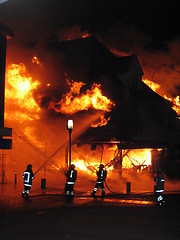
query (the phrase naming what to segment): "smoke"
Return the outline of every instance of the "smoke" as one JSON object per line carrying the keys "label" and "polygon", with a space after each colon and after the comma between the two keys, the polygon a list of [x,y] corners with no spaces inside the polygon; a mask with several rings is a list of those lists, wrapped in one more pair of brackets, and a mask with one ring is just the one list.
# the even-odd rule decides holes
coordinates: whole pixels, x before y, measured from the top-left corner
{"label": "smoke", "polygon": [[[75,8],[76,4],[70,1],[59,3],[55,1],[26,1],[26,5],[23,0],[17,1],[9,1],[5,4],[1,5],[0,12],[1,16],[0,21],[6,24],[14,30],[14,39],[8,41],[8,62],[24,62],[28,59],[31,59],[32,55],[38,54],[41,61],[47,59],[50,65],[48,78],[57,75],[56,68],[62,64],[58,63],[57,66],[53,58],[47,54],[47,43],[56,40],[60,40],[60,41],[77,38],[80,38],[85,35],[93,35],[99,39],[108,48],[125,55],[126,54],[136,53],[141,63],[144,73],[144,78],[154,82],[160,84],[160,90],[163,95],[165,94],[169,97],[173,97],[179,95],[180,75],[180,61],[179,57],[180,45],[180,40],[178,36],[175,38],[165,42],[165,40],[159,48],[154,48],[152,44],[151,34],[148,36],[140,30],[137,25],[126,24],[120,21],[110,25],[106,28],[98,29],[97,27],[91,32],[91,25],[87,23],[89,11],[94,14],[93,5],[90,8],[90,4],[80,4]],[[59,80],[62,76],[54,77],[54,81]],[[100,26],[100,15],[98,18],[97,26]],[[44,63],[45,69],[47,65]]]}
{"label": "smoke", "polygon": [[160,93],[169,97],[174,97],[180,94],[180,59],[179,55],[180,49],[180,38],[178,37],[165,42],[162,48],[153,48],[151,45],[152,39],[144,34],[134,27],[120,23],[115,25],[105,33],[101,34],[101,35],[97,33],[97,35],[106,46],[114,52],[121,56],[128,55],[135,53],[138,57],[142,67],[144,74],[143,78],[151,81],[160,85]]}

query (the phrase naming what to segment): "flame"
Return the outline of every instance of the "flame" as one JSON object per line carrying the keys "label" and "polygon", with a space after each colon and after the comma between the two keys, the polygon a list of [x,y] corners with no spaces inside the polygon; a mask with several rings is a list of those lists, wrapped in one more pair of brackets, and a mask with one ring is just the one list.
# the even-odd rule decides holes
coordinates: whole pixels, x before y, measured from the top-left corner
{"label": "flame", "polygon": [[164,95],[164,98],[172,102],[173,104],[173,105],[172,109],[177,112],[178,115],[180,115],[180,96],[178,96],[174,98],[166,97],[168,96]]}
{"label": "flame", "polygon": [[27,120],[39,119],[39,117],[37,113],[40,109],[37,104],[33,97],[33,90],[38,88],[39,82],[37,81],[33,81],[32,78],[27,72],[25,65],[22,63],[18,64],[12,64],[7,67],[6,78],[7,79],[5,92],[6,104],[7,108],[5,114],[5,118],[9,120],[16,120],[20,121]]}
{"label": "flame", "polygon": [[[151,149],[133,149],[131,150],[123,150],[122,152],[122,156],[124,156],[122,162],[122,168],[125,169],[133,169],[137,171],[137,172],[147,168],[148,169],[149,165],[150,167],[152,163]],[[91,162],[85,161],[84,159],[76,157],[77,158],[73,158],[72,163],[75,164],[76,168],[81,171],[89,174],[90,175],[96,175],[96,170],[98,169],[100,162],[95,157],[91,157]],[[108,172],[108,176],[112,173],[117,166],[117,165],[119,161],[115,161],[114,164],[111,164],[112,160],[109,160],[113,158],[111,157],[112,153],[116,152],[117,148],[117,146],[112,146],[114,147],[107,147],[107,156],[106,154],[103,158],[105,168]],[[89,158],[87,155],[87,159]]]}
{"label": "flame", "polygon": [[107,124],[110,119],[110,117],[109,117],[106,119],[104,115],[101,115],[99,120],[101,120],[96,123],[91,124],[91,127],[97,128],[95,127],[101,127],[107,125]]}
{"label": "flame", "polygon": [[77,169],[85,172],[89,174],[92,174],[92,171],[88,168],[90,167],[88,163],[85,162],[85,161],[78,158],[74,158],[72,163],[75,164],[75,165]]}
{"label": "flame", "polygon": [[91,33],[90,35],[87,31],[86,33],[83,33],[82,38],[86,38],[91,36]]}
{"label": "flame", "polygon": [[137,171],[147,167],[151,165],[151,149],[133,149],[135,150],[130,150],[127,155],[123,158],[122,164],[122,168],[135,168]]}
{"label": "flame", "polygon": [[116,105],[109,99],[105,96],[102,95],[101,89],[101,85],[96,83],[94,83],[91,89],[86,91],[86,94],[80,94],[80,90],[82,86],[87,84],[80,82],[76,82],[72,81],[71,83],[67,80],[70,90],[67,94],[63,95],[62,99],[58,102],[56,103],[52,101],[49,105],[49,109],[53,109],[57,112],[63,113],[66,114],[73,114],[79,111],[86,110],[93,108],[97,110],[107,111],[107,112],[111,111],[111,108]]}
{"label": "flame", "polygon": [[175,96],[177,97],[173,98],[168,97],[165,95],[162,96],[160,92],[161,91],[157,91],[160,89],[160,85],[149,80],[145,79],[143,80],[142,80],[145,84],[151,88],[154,92],[156,92],[164,98],[169,101],[173,103],[172,109],[175,111],[176,111],[177,114],[180,115],[180,96]]}
{"label": "flame", "polygon": [[160,85],[151,81],[147,79],[145,79],[141,80],[155,92],[160,88]]}
{"label": "flame", "polygon": [[41,63],[37,57],[38,56],[34,56],[32,59],[32,63],[36,63],[37,65],[41,65]]}
{"label": "flame", "polygon": [[[100,163],[95,160],[93,161],[93,165],[91,165],[85,161],[81,159],[77,158],[75,158],[74,160],[73,158],[72,164],[74,164],[75,165],[77,169],[90,175],[92,175],[96,176],[96,169],[97,171]],[[109,166],[111,167],[107,167],[106,169],[108,173],[114,169],[113,166]]]}

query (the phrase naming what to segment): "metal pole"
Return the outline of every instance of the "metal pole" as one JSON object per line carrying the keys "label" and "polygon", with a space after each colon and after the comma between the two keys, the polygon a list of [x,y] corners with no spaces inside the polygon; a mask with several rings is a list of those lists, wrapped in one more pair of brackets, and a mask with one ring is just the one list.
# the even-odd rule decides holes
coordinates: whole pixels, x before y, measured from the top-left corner
{"label": "metal pole", "polygon": [[4,162],[3,157],[3,149],[2,151],[2,184],[4,184],[4,165],[3,160]]}
{"label": "metal pole", "polygon": [[71,164],[71,134],[72,130],[70,128],[69,130],[69,167]]}
{"label": "metal pole", "polygon": [[102,149],[101,155],[101,159],[100,163],[102,163],[103,151],[104,149],[103,144],[101,145]]}
{"label": "metal pole", "polygon": [[15,171],[15,186],[17,182],[17,171]]}
{"label": "metal pole", "polygon": [[[44,158],[44,163],[46,163],[47,157],[47,143],[45,141],[45,145]],[[44,164],[44,178],[46,174],[46,164]]]}

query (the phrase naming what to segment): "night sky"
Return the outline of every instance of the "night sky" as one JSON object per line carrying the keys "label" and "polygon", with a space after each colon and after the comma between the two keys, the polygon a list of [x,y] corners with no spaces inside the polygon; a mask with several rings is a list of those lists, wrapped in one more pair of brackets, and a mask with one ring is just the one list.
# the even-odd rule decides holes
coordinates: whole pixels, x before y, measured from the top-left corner
{"label": "night sky", "polygon": [[108,49],[115,49],[122,55],[136,53],[140,60],[144,73],[144,78],[160,84],[162,94],[174,97],[180,94],[180,30],[179,26],[180,22],[178,0],[157,0],[146,1],[136,0],[90,0],[86,1],[82,0],[10,0],[0,5],[0,21],[14,30],[14,39],[8,43],[8,49],[18,49],[19,53],[15,60],[23,61],[23,53],[25,48],[35,53],[37,49],[45,45],[49,41],[54,39],[63,40],[71,38],[80,38],[84,33],[88,33],[98,38]]}
{"label": "night sky", "polygon": [[[87,30],[93,33],[107,33],[111,28],[119,23],[122,23],[133,28],[137,31],[141,32],[150,37],[156,48],[157,47],[161,47],[161,44],[173,38],[177,37],[180,33],[179,22],[180,24],[178,1],[176,0],[167,1],[159,0],[150,0],[145,1],[141,0],[110,0],[90,0],[86,1],[80,0],[68,0],[64,1],[52,0],[10,0],[0,6],[0,20],[9,25],[14,29],[15,33],[22,31],[30,30],[36,38],[34,31],[38,29],[42,32],[42,27],[46,27],[46,30],[50,33],[49,25],[51,25],[51,32],[59,30],[66,27],[72,27],[76,25],[80,26],[81,30]],[[34,22],[36,22],[36,25],[32,25],[33,29],[29,29]]]}

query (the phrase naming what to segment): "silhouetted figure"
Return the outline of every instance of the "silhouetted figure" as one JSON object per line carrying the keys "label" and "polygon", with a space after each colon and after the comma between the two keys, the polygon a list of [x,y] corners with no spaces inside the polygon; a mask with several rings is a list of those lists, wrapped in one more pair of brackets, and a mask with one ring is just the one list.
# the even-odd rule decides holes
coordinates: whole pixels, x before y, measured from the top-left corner
{"label": "silhouetted figure", "polygon": [[65,196],[72,199],[74,196],[74,185],[77,178],[77,171],[75,169],[75,165],[73,164],[71,164],[66,174],[66,178],[65,191]]}
{"label": "silhouetted figure", "polygon": [[27,168],[24,172],[23,174],[24,184],[24,190],[22,191],[22,195],[23,199],[25,196],[28,200],[30,191],[32,184],[32,180],[34,179],[34,175],[32,170],[32,166],[33,165],[29,164],[28,163]]}
{"label": "silhouetted figure", "polygon": [[154,179],[154,180],[156,183],[156,185],[154,187],[154,192],[156,200],[158,205],[163,205],[161,204],[165,203],[163,195],[162,195],[164,191],[164,187],[165,181],[164,176],[161,170],[162,169],[158,169],[157,175]]}
{"label": "silhouetted figure", "polygon": [[104,165],[102,164],[100,164],[99,169],[96,173],[97,173],[97,180],[96,184],[92,193],[92,196],[96,197],[95,196],[95,195],[99,187],[101,188],[101,193],[102,199],[105,195],[105,193],[104,182],[107,176],[107,172],[108,171],[104,170]]}

